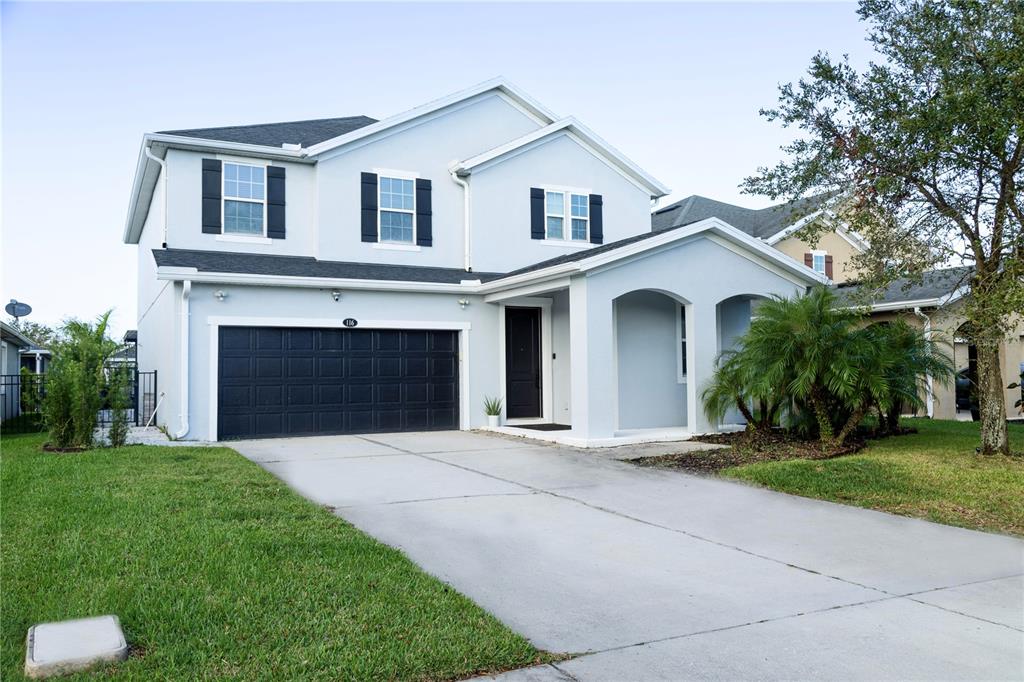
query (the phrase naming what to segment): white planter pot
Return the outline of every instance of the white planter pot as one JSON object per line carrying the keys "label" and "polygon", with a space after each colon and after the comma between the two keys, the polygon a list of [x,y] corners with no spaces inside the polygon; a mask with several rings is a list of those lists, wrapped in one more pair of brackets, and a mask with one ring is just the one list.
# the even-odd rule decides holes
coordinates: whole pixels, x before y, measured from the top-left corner
{"label": "white planter pot", "polygon": [[487,415],[488,425],[489,427],[494,428],[498,427],[500,423],[500,415]]}

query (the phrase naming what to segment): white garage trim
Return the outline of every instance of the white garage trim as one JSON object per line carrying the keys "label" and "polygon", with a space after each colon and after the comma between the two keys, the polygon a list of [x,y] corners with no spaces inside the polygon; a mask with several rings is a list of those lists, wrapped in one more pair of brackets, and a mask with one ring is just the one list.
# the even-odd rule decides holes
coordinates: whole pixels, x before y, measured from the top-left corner
{"label": "white garage trim", "polygon": [[357,327],[347,327],[340,318],[297,318],[242,316],[207,316],[210,339],[209,381],[209,441],[216,441],[218,432],[218,376],[219,330],[221,326],[262,327],[291,327],[314,328],[430,330],[450,330],[459,331],[459,352],[458,361],[459,383],[459,420],[460,430],[469,430],[469,349],[471,323],[459,321],[381,320],[360,320]]}

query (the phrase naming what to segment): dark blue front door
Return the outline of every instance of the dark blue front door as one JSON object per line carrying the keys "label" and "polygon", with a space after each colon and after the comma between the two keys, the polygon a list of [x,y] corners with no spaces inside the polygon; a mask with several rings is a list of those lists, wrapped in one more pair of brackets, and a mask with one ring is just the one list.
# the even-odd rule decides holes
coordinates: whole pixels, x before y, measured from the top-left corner
{"label": "dark blue front door", "polygon": [[459,428],[457,331],[220,327],[218,375],[218,435],[220,439],[453,429]]}

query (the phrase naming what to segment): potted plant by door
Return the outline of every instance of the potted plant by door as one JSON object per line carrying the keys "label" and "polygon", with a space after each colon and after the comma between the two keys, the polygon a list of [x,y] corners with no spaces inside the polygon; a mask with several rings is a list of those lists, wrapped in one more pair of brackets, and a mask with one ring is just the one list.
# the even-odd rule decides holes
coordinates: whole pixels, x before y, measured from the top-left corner
{"label": "potted plant by door", "polygon": [[501,398],[485,396],[484,406],[486,414],[488,418],[488,426],[492,428],[498,427],[503,403]]}

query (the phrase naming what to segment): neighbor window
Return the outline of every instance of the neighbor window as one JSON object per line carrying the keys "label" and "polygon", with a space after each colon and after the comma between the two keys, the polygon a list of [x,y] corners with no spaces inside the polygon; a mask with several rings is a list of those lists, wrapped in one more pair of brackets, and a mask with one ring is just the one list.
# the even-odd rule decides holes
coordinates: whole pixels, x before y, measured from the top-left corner
{"label": "neighbor window", "polygon": [[679,353],[677,365],[678,372],[677,377],[680,383],[685,382],[687,377],[687,351],[686,328],[686,312],[685,305],[680,304],[678,307],[679,313],[677,317],[677,335],[679,340],[678,347]]}
{"label": "neighbor window", "polygon": [[825,252],[812,252],[812,262],[813,270],[821,274],[825,274],[826,270],[826,256]]}
{"label": "neighbor window", "polygon": [[265,197],[265,169],[261,166],[233,163],[223,163],[224,189],[223,193],[224,201],[223,206],[224,214],[223,229],[225,233],[260,236],[264,235]]}
{"label": "neighbor window", "polygon": [[[587,241],[589,228],[589,195],[555,191],[546,191],[545,196],[546,239],[558,240]],[[569,218],[568,235],[566,231],[566,218],[567,214]]]}
{"label": "neighbor window", "polygon": [[415,214],[414,183],[413,179],[397,178],[381,176],[379,180],[379,225],[381,242],[408,244],[414,243],[414,220]]}

